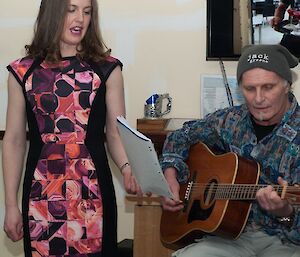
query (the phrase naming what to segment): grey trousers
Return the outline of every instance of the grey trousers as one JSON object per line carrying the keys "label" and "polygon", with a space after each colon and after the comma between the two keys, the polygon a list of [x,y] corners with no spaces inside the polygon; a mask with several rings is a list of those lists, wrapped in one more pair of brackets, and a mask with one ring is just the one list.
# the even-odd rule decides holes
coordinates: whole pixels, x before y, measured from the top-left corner
{"label": "grey trousers", "polygon": [[243,233],[237,240],[233,240],[225,239],[219,237],[213,236],[208,236],[202,239],[197,242],[190,245],[173,253],[172,257],[300,257],[300,246],[288,243],[289,244],[282,244],[281,240],[276,236],[271,236],[261,232],[248,231]]}

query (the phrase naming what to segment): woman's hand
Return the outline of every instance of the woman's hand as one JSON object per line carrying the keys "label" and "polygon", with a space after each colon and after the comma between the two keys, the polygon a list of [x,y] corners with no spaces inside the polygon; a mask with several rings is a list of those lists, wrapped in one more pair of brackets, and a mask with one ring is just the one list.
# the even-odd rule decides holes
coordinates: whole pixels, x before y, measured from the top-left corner
{"label": "woman's hand", "polygon": [[183,204],[179,197],[179,194],[180,186],[177,180],[177,172],[175,168],[167,168],[164,172],[164,174],[172,192],[174,196],[174,199],[172,199],[165,197],[161,197],[161,201],[162,207],[163,209],[169,211],[173,211],[173,212],[181,210],[183,208]]}
{"label": "woman's hand", "polygon": [[4,224],[4,230],[6,234],[11,240],[15,242],[18,241],[23,238],[23,224],[22,215],[18,207],[16,206],[7,206],[6,208]]}
{"label": "woman's hand", "polygon": [[123,179],[124,187],[127,193],[131,194],[135,194],[142,197],[143,193],[135,177],[133,175],[130,166],[128,166],[122,170]]}

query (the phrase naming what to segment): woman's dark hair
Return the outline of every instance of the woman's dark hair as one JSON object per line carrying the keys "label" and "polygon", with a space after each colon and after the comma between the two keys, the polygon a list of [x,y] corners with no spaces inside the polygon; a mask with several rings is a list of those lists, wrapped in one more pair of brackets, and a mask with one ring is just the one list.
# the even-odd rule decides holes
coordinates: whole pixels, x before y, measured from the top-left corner
{"label": "woman's dark hair", "polygon": [[[27,55],[33,58],[39,57],[44,59],[48,62],[55,63],[62,59],[60,52],[60,41],[68,8],[69,0],[42,0],[37,18],[35,23],[34,36],[31,44],[25,46],[26,52]],[[81,42],[81,46],[80,51],[78,48],[78,56],[83,59],[91,60],[97,62],[102,60],[110,54],[110,50],[105,45],[100,32],[97,0],[91,0],[92,8],[91,21],[85,36]]]}

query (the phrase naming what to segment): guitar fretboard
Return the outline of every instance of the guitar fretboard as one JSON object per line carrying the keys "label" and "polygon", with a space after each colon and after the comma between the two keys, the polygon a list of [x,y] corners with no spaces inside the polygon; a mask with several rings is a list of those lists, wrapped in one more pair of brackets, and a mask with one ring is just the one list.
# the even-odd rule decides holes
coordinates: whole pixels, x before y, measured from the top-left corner
{"label": "guitar fretboard", "polygon": [[[224,184],[222,185],[218,185],[214,191],[215,191],[215,198],[218,199],[242,200],[255,200],[256,194],[259,189],[266,187],[265,185],[240,185],[242,184],[228,185]],[[280,196],[282,192],[283,188],[284,187],[278,186],[274,188]]]}
{"label": "guitar fretboard", "polygon": [[[255,200],[256,194],[258,190],[262,188],[267,187],[267,185],[240,184],[203,184],[195,183],[192,187],[193,192],[201,190],[201,192],[205,191],[206,198],[222,200]],[[286,187],[278,185],[272,185],[273,188],[278,194],[281,198],[292,198],[293,201],[297,201],[300,196],[300,187],[292,186],[286,186]]]}

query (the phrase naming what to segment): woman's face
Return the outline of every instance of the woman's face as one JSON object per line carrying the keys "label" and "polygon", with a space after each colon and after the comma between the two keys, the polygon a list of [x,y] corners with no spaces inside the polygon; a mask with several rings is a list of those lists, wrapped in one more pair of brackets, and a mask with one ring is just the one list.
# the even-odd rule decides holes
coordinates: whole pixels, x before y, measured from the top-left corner
{"label": "woman's face", "polygon": [[91,0],[69,0],[67,14],[65,20],[60,42],[60,49],[62,57],[70,56],[74,56],[77,52],[77,48],[80,44],[85,35],[91,20],[92,11],[92,7]]}

